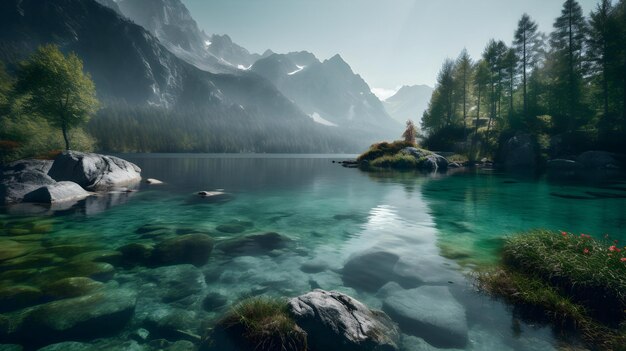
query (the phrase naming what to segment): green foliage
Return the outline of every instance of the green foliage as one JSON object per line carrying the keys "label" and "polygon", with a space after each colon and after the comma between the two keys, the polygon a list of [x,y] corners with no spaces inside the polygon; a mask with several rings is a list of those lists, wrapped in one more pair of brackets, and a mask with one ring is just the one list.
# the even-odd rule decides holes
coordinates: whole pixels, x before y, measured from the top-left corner
{"label": "green foliage", "polygon": [[260,351],[271,351],[275,350],[292,351],[306,351],[307,347],[306,334],[297,326],[295,322],[288,313],[287,304],[283,299],[270,298],[266,297],[254,297],[242,301],[235,305],[220,323],[226,329],[232,328],[241,329],[242,335],[241,335],[252,349]]}
{"label": "green foliage", "polygon": [[626,305],[626,254],[616,243],[605,240],[597,240],[585,234],[575,235],[571,233],[539,230],[508,238],[502,250],[502,263],[499,267],[479,273],[477,281],[479,288],[493,295],[504,297],[510,302],[522,306],[524,310],[535,309],[540,313],[552,319],[560,325],[567,324],[580,330],[587,340],[608,350],[621,349],[626,339],[626,334],[621,326],[624,322],[624,309]]}
{"label": "green foliage", "polygon": [[23,100],[21,106],[25,113],[33,114],[48,121],[51,126],[61,129],[66,143],[66,149],[70,148],[68,130],[88,121],[91,116],[96,112],[99,106],[94,84],[89,75],[83,72],[83,63],[75,54],[64,55],[56,45],[46,45],[41,47],[27,60],[21,63],[18,72],[18,77],[15,87],[15,93]]}
{"label": "green foliage", "polygon": [[391,143],[387,142],[383,142],[374,144],[370,146],[369,150],[359,156],[357,159],[358,162],[367,161],[373,161],[373,160],[383,156],[392,156],[396,154],[401,150],[407,147],[414,147],[415,145],[411,143],[407,143],[406,141],[396,141]]}
{"label": "green foliage", "polygon": [[370,164],[370,166],[380,168],[406,169],[405,170],[411,169],[415,169],[417,166],[417,161],[414,156],[410,155],[402,154],[397,154],[395,155],[387,155],[379,157],[373,160]]}

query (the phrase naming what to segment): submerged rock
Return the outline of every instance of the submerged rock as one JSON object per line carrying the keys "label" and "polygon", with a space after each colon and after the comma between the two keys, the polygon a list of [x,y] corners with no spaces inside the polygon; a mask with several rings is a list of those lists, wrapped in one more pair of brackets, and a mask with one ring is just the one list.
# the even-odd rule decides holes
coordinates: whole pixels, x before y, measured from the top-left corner
{"label": "submerged rock", "polygon": [[282,249],[287,247],[291,240],[288,238],[276,232],[267,232],[269,233],[254,234],[228,240],[221,242],[217,246],[220,250],[229,255],[253,255],[266,254],[273,250]]}
{"label": "submerged rock", "polygon": [[150,243],[137,242],[131,243],[118,248],[117,250],[122,254],[122,264],[126,266],[145,265],[149,264],[152,258],[152,254],[154,250],[154,246]]}
{"label": "submerged rock", "polygon": [[423,286],[418,288],[409,290],[396,290],[389,293],[383,304],[383,310],[399,323],[401,329],[405,332],[422,338],[434,346],[444,348],[464,348],[468,341],[468,329],[465,309],[452,295],[446,286]]}
{"label": "submerged rock", "polygon": [[21,285],[16,285],[0,288],[0,313],[11,311],[34,305],[40,302],[43,295],[40,289],[31,286]]}
{"label": "submerged rock", "polygon": [[253,227],[254,225],[253,223],[248,221],[232,220],[232,221],[222,224],[216,227],[216,231],[217,230],[224,233],[240,233],[245,231]]}
{"label": "submerged rock", "polygon": [[71,277],[59,280],[48,285],[44,286],[45,295],[55,299],[59,299],[82,296],[94,292],[103,288],[105,284],[86,277]]}
{"label": "submerged rock", "polygon": [[384,251],[377,251],[367,251],[354,255],[347,261],[342,270],[342,278],[345,285],[361,289],[372,292],[376,291],[388,282],[394,280],[395,275],[394,268],[399,259],[399,255]]}
{"label": "submerged rock", "polygon": [[314,291],[289,300],[289,310],[296,322],[308,335],[308,342],[312,350],[366,351],[370,350],[383,351],[393,351],[398,350],[399,334],[397,327],[384,312],[371,310],[360,302],[342,293],[322,290],[314,290]]}
{"label": "submerged rock", "polygon": [[141,169],[134,164],[116,157],[103,155],[92,153],[85,153],[74,151],[66,151],[57,156],[48,173],[52,178],[58,181],[69,181],[74,182],[86,189],[100,191],[109,190],[115,187],[119,187],[131,185],[138,183],[141,179],[140,173]]}
{"label": "submerged rock", "polygon": [[207,263],[213,248],[213,240],[210,236],[203,234],[188,234],[164,240],[157,245],[152,254],[153,261],[157,264],[180,264],[189,263],[197,266],[201,266]]}
{"label": "submerged rock", "polygon": [[44,345],[65,340],[85,340],[112,335],[122,329],[132,316],[136,301],[136,293],[132,291],[123,289],[101,291],[85,296],[56,301],[32,307],[5,315],[0,315],[9,318],[9,322],[4,331],[8,340],[18,340],[30,345]]}

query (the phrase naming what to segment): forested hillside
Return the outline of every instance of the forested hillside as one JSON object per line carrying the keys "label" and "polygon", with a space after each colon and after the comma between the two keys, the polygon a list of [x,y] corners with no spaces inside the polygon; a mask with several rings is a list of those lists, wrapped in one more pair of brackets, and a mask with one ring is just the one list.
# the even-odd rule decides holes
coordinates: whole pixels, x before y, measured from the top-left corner
{"label": "forested hillside", "polygon": [[514,41],[509,44],[497,39],[489,40],[480,58],[471,58],[464,49],[456,60],[446,59],[437,78],[437,85],[422,121],[422,127],[427,133],[426,146],[436,149],[452,149],[469,154],[473,158],[494,155],[501,141],[518,132],[531,133],[552,158],[591,149],[623,152],[626,147],[626,1],[602,0],[588,17],[584,15],[580,6],[575,0],[567,0],[563,5],[561,15],[555,19],[552,33],[540,33],[536,23],[525,13],[514,31]]}

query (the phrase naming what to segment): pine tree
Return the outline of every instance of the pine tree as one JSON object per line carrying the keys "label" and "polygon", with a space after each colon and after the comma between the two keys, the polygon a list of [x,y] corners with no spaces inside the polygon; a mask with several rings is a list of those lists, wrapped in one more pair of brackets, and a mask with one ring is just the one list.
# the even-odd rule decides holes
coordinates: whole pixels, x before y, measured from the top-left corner
{"label": "pine tree", "polygon": [[523,100],[523,116],[526,121],[528,118],[528,108],[527,85],[527,75],[530,68],[534,67],[537,63],[542,44],[541,40],[541,36],[537,29],[538,27],[536,23],[526,14],[524,14],[518,23],[518,27],[514,36],[514,45],[519,61],[520,67],[522,74]]}
{"label": "pine tree", "polygon": [[470,85],[472,74],[472,69],[473,63],[466,49],[463,50],[457,59],[456,64],[455,80],[457,84],[460,99],[462,106],[462,116],[464,129],[467,129],[468,106],[469,103]]}
{"label": "pine tree", "polygon": [[551,34],[550,41],[554,63],[554,72],[555,90],[557,94],[557,127],[562,130],[572,130],[577,126],[580,119],[578,115],[581,111],[583,58],[587,31],[587,24],[580,6],[576,0],[566,0],[562,8],[561,16],[557,18],[554,24],[554,30]]}

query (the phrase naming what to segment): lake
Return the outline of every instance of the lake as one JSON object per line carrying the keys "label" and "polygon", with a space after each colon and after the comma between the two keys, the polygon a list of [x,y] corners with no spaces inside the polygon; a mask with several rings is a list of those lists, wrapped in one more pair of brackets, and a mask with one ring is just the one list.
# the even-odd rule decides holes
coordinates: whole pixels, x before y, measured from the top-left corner
{"label": "lake", "polygon": [[[131,321],[124,329],[94,343],[105,350],[130,344],[140,347],[128,334],[144,324],[150,326],[150,333],[166,339],[178,338],[164,331],[169,329],[200,335],[228,310],[228,306],[246,297],[261,295],[294,297],[316,288],[344,292],[373,308],[386,309],[385,302],[396,290],[411,290],[426,286],[445,287],[451,294],[441,296],[440,306],[457,306],[466,316],[467,350],[553,350],[567,342],[577,343],[575,338],[554,332],[548,324],[524,318],[524,313],[476,291],[471,275],[480,266],[497,261],[496,252],[505,237],[537,227],[610,237],[617,240],[626,239],[626,182],[570,182],[542,177],[517,177],[487,170],[454,172],[443,176],[396,172],[365,172],[332,163],[355,155],[251,155],[129,154],[120,156],[142,167],[142,177],[163,180],[163,185],[141,184],[137,192],[120,192],[88,199],[71,208],[15,207],[1,210],[3,243],[24,249],[25,254],[0,262],[0,290],[20,286],[45,292],[54,279],[91,274],[75,267],[77,260],[103,262],[115,256],[109,252],[130,243],[151,243],[163,236],[195,232],[209,233],[217,243],[207,264],[179,271],[116,265],[109,274],[96,275],[106,289],[121,289],[139,294]],[[260,233],[278,233],[284,245],[273,247],[258,245],[248,251],[220,249],[220,243]],[[404,350],[436,350],[413,333],[405,329]],[[216,198],[201,198],[195,193],[222,189],[227,195]],[[6,313],[14,313],[4,298],[0,292],[0,309]],[[159,227],[158,234],[146,235],[146,226]],[[189,293],[171,297],[185,290]]]}

